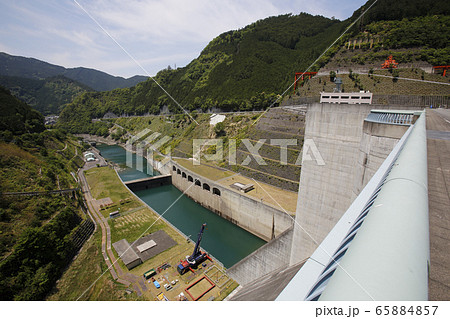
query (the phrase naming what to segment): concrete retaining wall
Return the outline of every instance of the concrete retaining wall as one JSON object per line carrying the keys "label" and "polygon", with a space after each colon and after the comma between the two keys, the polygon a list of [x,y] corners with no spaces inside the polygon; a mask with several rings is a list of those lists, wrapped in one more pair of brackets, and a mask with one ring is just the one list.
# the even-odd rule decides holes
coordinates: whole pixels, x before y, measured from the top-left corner
{"label": "concrete retaining wall", "polygon": [[148,189],[165,185],[169,185],[172,183],[170,174],[166,174],[168,175],[160,175],[148,178],[146,178],[130,181],[125,182],[125,185],[133,192],[141,190]]}
{"label": "concrete retaining wall", "polygon": [[227,270],[227,274],[241,285],[245,285],[257,279],[258,278],[289,264],[293,233],[293,227],[291,227],[278,237],[272,240]]}
{"label": "concrete retaining wall", "polygon": [[174,162],[171,163],[172,184],[192,199],[212,211],[242,228],[266,241],[273,239],[288,229],[293,225],[293,218],[282,211],[260,201],[246,196],[240,192],[224,186],[206,178],[198,175]]}

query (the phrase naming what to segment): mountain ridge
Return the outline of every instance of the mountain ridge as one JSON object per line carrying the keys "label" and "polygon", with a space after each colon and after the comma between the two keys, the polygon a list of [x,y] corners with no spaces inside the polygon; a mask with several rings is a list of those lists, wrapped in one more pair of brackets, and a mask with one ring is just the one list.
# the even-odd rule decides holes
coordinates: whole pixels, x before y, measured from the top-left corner
{"label": "mountain ridge", "polygon": [[85,85],[62,75],[54,76],[38,80],[38,79],[9,76],[0,75],[0,85],[7,88],[15,96],[43,114],[44,115],[59,114],[62,107],[66,104],[72,102],[75,97],[83,92],[94,91],[93,89]]}
{"label": "mountain ridge", "polygon": [[134,86],[140,82],[144,81],[149,77],[145,76],[137,75],[127,78],[111,75],[105,72],[90,68],[81,67],[71,68],[66,68],[62,66],[52,64],[35,58],[11,55],[4,52],[0,52],[0,75],[20,77],[41,80],[51,77],[62,75],[68,78],[81,83],[97,91],[106,91],[118,88],[124,88]]}
{"label": "mountain ridge", "polygon": [[[447,17],[450,13],[449,5],[444,0],[397,0],[394,4],[387,0],[379,0],[372,6],[375,0],[369,0],[348,19],[343,21],[312,15],[307,13],[278,15],[259,20],[241,29],[225,32],[214,38],[202,51],[200,55],[186,66],[175,70],[167,69],[159,71],[155,78],[185,110],[203,112],[208,110],[237,111],[260,110],[276,104],[281,93],[292,84],[295,72],[316,71],[325,66],[348,40],[366,31],[366,27],[375,26],[381,21],[395,21],[398,31],[403,33],[407,37],[414,37],[414,32],[406,32],[411,26],[418,27],[424,19],[417,18],[433,16]],[[182,113],[181,109],[152,81],[148,80],[138,84],[134,87],[97,94],[85,93],[77,98],[63,110],[60,119],[63,125],[71,131],[81,128],[88,129],[89,123],[80,124],[81,119],[72,115],[78,113],[83,114],[84,122],[89,118],[100,118],[109,111],[119,115],[160,114],[161,110],[168,110],[174,113]],[[447,61],[450,55],[445,48],[434,48],[432,42],[427,41],[427,37],[421,35],[418,42],[414,42],[414,46],[424,46],[423,54],[419,52],[417,59],[428,61]],[[444,32],[444,38],[432,36],[440,43],[449,37],[445,21],[437,26],[437,33]],[[388,43],[387,39],[376,54],[385,59],[391,54],[382,47]],[[347,30],[350,25],[369,7],[371,8],[364,17]],[[316,60],[336,39],[340,39],[317,60]],[[415,22],[402,23],[406,20],[419,19]],[[395,35],[389,35],[389,39],[400,39]]]}

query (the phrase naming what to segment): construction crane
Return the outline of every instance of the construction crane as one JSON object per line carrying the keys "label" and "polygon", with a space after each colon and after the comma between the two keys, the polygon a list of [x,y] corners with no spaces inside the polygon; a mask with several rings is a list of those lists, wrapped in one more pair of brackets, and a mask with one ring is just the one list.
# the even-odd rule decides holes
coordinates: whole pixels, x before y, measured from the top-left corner
{"label": "construction crane", "polygon": [[186,256],[185,260],[180,262],[180,263],[177,267],[177,271],[182,275],[186,273],[189,270],[193,272],[194,272],[192,268],[197,268],[201,263],[207,259],[211,260],[211,259],[206,252],[202,252],[200,249],[200,243],[202,239],[203,233],[207,223],[203,223],[201,228],[200,232],[199,232],[197,241],[192,255],[190,256]]}

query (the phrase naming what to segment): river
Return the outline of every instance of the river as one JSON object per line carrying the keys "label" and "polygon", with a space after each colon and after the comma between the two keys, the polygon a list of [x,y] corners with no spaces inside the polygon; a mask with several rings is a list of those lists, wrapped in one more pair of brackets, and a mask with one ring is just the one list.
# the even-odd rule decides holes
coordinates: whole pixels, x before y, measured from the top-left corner
{"label": "river", "polygon": [[[221,262],[227,269],[266,243],[261,239],[233,224],[198,204],[186,196],[182,196],[182,192],[172,185],[167,185],[159,187],[135,192],[136,195],[186,235],[195,241],[202,224],[207,222],[207,226],[202,241],[201,246]],[[116,163],[121,167],[119,174],[122,180],[126,181],[153,176],[146,172],[147,163],[145,158],[132,154],[133,158],[133,167],[126,167],[126,161],[127,151],[118,145],[113,145],[97,144],[97,148],[101,151],[102,156],[109,161]],[[135,167],[144,167],[144,172],[138,171]],[[160,175],[155,170],[153,175]],[[136,162],[141,165],[136,166]]]}

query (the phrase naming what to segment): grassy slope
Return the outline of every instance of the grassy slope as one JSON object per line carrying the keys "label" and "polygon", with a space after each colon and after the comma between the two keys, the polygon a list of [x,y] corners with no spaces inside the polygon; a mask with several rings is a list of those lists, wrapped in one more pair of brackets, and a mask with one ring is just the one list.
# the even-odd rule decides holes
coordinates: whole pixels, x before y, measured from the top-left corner
{"label": "grassy slope", "polygon": [[101,232],[97,231],[83,247],[75,259],[64,273],[49,297],[46,299],[51,301],[62,300],[71,301],[79,299],[83,301],[88,300],[94,300],[98,301],[105,300],[111,301],[131,299],[136,298],[135,294],[129,296],[125,291],[126,288],[122,285],[115,282],[109,272],[101,254]]}
{"label": "grassy slope", "polygon": [[[444,85],[422,82],[422,76],[424,81],[433,81],[437,82],[450,83],[450,76],[443,77],[442,75],[425,73],[421,70],[416,68],[410,69],[402,69],[400,64],[398,71],[399,78],[407,78],[419,80],[420,81],[410,81],[399,79],[395,81],[391,78],[377,77],[376,74],[392,77],[393,76],[388,70],[374,70],[374,76],[369,76],[369,73],[358,75],[359,82],[357,83],[346,74],[338,74],[343,81],[343,87],[346,92],[357,92],[361,89],[368,90],[376,95],[425,95],[448,96],[448,85]],[[336,85],[330,81],[330,76],[317,76],[306,82],[297,92],[296,95],[290,95],[294,97],[291,103],[295,103],[297,97],[319,97],[320,92],[332,92]]]}

